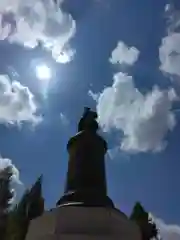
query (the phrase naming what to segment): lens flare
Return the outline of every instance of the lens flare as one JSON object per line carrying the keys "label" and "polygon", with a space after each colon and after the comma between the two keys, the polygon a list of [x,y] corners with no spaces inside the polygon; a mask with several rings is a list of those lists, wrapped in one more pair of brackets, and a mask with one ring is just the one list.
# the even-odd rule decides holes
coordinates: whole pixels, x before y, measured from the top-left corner
{"label": "lens flare", "polygon": [[44,64],[42,65],[40,65],[36,67],[36,75],[39,80],[45,81],[49,81],[51,79],[52,75],[51,69],[46,65]]}

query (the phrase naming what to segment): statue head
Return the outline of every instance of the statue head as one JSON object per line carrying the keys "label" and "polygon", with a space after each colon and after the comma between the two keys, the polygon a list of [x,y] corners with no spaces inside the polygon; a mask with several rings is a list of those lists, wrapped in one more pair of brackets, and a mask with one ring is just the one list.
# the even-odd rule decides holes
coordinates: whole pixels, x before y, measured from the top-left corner
{"label": "statue head", "polygon": [[85,107],[84,110],[84,112],[82,118],[80,120],[78,127],[78,131],[88,130],[89,131],[96,132],[98,129],[98,124],[96,120],[98,116],[96,112],[92,111],[89,107]]}

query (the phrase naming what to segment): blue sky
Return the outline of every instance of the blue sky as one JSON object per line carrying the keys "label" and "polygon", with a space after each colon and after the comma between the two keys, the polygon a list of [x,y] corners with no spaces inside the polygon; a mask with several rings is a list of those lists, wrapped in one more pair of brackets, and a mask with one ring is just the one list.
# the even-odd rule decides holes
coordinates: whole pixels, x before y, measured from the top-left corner
{"label": "blue sky", "polygon": [[[102,134],[108,142],[109,150],[106,158],[108,191],[116,206],[126,213],[130,213],[135,201],[141,201],[145,208],[152,213],[160,227],[165,240],[171,239],[176,240],[180,234],[180,209],[177,205],[180,201],[179,184],[180,180],[179,171],[179,140],[180,128],[179,121],[180,67],[179,63],[180,43],[180,6],[178,2],[140,0],[73,0],[59,1],[59,9],[49,0],[37,0],[31,3],[27,1],[17,0],[12,2],[3,0],[0,4],[1,19],[0,48],[1,53],[0,76],[0,151],[2,157],[0,163],[2,168],[8,164],[13,164],[15,170],[15,180],[20,179],[24,186],[30,186],[40,174],[44,174],[44,193],[47,208],[53,207],[58,199],[63,193],[68,157],[66,150],[67,141],[77,131],[77,124],[85,105],[97,110]],[[48,80],[39,79],[37,75],[37,68],[42,65],[47,65],[52,72],[52,77]]]}

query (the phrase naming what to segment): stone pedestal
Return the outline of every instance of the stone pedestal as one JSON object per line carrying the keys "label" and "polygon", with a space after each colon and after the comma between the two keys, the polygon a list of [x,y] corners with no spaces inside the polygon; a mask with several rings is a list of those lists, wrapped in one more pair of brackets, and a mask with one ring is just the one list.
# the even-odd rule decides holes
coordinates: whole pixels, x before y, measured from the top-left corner
{"label": "stone pedestal", "polygon": [[141,236],[140,231],[137,225],[129,220],[123,213],[118,210],[114,208],[92,207],[85,207],[73,205],[72,206],[68,204],[51,210],[51,211],[46,212],[40,217],[32,221],[30,225],[26,240],[89,240],[94,239],[101,240],[141,240]]}

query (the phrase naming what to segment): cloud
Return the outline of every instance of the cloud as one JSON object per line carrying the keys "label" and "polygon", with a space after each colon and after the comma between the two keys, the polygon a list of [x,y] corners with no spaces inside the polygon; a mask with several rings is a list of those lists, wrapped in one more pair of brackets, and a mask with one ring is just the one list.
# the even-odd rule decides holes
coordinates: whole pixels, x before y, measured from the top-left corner
{"label": "cloud", "polygon": [[175,225],[167,224],[161,219],[157,218],[152,215],[151,216],[153,220],[156,224],[160,232],[160,237],[164,240],[179,240],[180,238],[180,227],[179,225]]}
{"label": "cloud", "polygon": [[[105,132],[114,129],[118,130],[121,140],[119,145],[122,150],[133,153],[150,151],[155,152],[160,151],[165,148],[166,144],[165,137],[168,131],[172,131],[176,123],[174,114],[171,110],[172,106],[172,102],[176,100],[175,92],[171,89],[164,91],[160,90],[156,85],[151,91],[144,95],[134,86],[133,78],[123,73],[120,72],[114,75],[114,80],[112,86],[104,88],[104,89],[99,95],[96,106],[100,125]],[[123,132],[123,138],[121,136]]]}
{"label": "cloud", "polygon": [[18,183],[22,184],[21,183],[19,176],[19,171],[16,167],[12,162],[13,161],[7,158],[2,158],[2,156],[0,156],[0,172],[6,168],[6,167],[10,167],[12,170],[13,175],[12,177],[12,181]]}
{"label": "cloud", "polygon": [[162,39],[162,43],[159,49],[159,56],[161,65],[160,66],[160,70],[162,70],[164,72],[174,75],[180,76],[180,33],[171,33],[171,34],[167,36]]}
{"label": "cloud", "polygon": [[7,158],[2,158],[4,157],[0,156],[0,175],[2,171],[3,170],[7,167],[10,167],[12,170],[13,176],[12,174],[11,182],[11,186],[10,186],[13,191],[14,194],[12,202],[15,203],[16,203],[16,202],[24,190],[24,186],[20,179],[20,176],[19,171],[16,166],[12,163],[12,160]]}
{"label": "cloud", "polygon": [[25,87],[18,82],[16,81],[12,81],[12,84],[9,78],[5,75],[0,75],[0,124],[5,123],[3,124],[9,123],[9,124],[25,122],[26,121],[35,124],[39,123],[42,120],[40,116],[36,115],[37,107],[33,95],[27,87]]}
{"label": "cloud", "polygon": [[55,61],[64,63],[69,61],[72,59],[75,52],[69,45],[69,40],[75,35],[76,29],[76,24],[71,15],[62,11],[61,6],[62,1],[61,0],[57,6],[54,0],[30,0],[32,1],[24,0],[2,0],[0,3],[0,39],[2,40],[7,39],[11,43],[16,43],[21,44],[26,47],[32,48],[36,47],[40,43],[47,50],[52,52],[52,56],[57,60]]}
{"label": "cloud", "polygon": [[107,154],[111,160],[115,160],[117,158],[123,160],[130,160],[130,156],[125,152],[119,151],[119,147],[113,147],[115,148],[108,149]]}
{"label": "cloud", "polygon": [[66,114],[60,113],[60,117],[61,123],[65,126],[69,125],[69,121],[67,117],[64,115]]}
{"label": "cloud", "polygon": [[165,36],[162,40],[161,45],[159,49],[160,69],[162,71],[169,74],[173,75],[180,76],[180,12],[179,10],[175,10],[174,6],[171,4],[167,4],[165,7],[165,15],[167,19],[167,36]]}
{"label": "cloud", "polygon": [[122,64],[133,65],[137,60],[139,56],[139,50],[137,48],[133,47],[128,47],[124,42],[120,41],[119,41],[116,48],[112,51],[111,58],[108,60],[113,64]]}
{"label": "cloud", "polygon": [[95,93],[91,90],[89,90],[88,93],[89,96],[92,97],[93,100],[97,101],[99,97],[100,93]]}
{"label": "cloud", "polygon": [[177,32],[179,30],[180,24],[180,10],[178,9],[176,9],[175,5],[171,2],[170,4],[166,4],[164,11],[165,9],[165,15],[167,22],[167,33],[169,34],[175,32]]}

